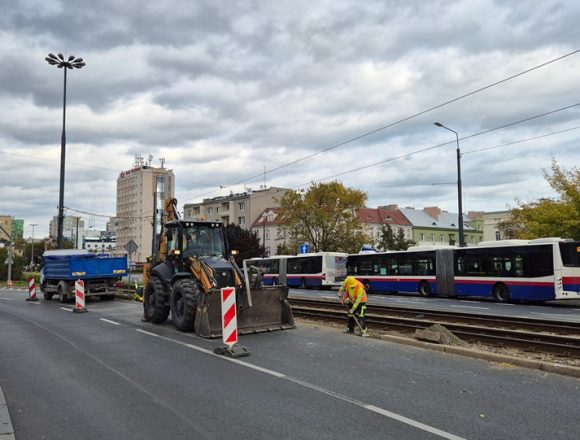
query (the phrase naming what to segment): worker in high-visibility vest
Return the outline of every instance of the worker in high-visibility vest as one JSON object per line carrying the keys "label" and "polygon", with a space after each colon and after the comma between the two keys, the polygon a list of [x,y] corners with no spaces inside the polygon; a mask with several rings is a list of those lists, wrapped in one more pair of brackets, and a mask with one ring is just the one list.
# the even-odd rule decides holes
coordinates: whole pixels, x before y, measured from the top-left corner
{"label": "worker in high-visibility vest", "polygon": [[367,308],[366,304],[367,298],[365,289],[362,283],[352,276],[348,276],[339,289],[338,295],[341,302],[349,307],[348,314],[348,326],[345,333],[354,333],[355,321],[355,315],[361,328],[361,336],[366,337],[368,336],[365,314]]}

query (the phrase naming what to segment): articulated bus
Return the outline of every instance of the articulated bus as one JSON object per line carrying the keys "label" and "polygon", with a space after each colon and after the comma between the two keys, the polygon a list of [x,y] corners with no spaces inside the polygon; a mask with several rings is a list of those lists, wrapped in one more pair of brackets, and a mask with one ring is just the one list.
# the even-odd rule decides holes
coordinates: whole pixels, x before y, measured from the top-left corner
{"label": "articulated bus", "polygon": [[580,242],[555,238],[544,238],[532,240],[514,240],[483,242],[474,247],[423,247],[411,248],[407,251],[349,255],[347,266],[349,275],[353,275],[364,284],[367,291],[381,293],[416,292],[423,296],[460,297],[488,297],[500,302],[507,302],[511,300],[542,301],[580,298]]}
{"label": "articulated bus", "polygon": [[287,266],[287,283],[288,287],[311,288],[318,288],[329,289],[340,285],[346,276],[347,253],[333,252],[319,252],[317,253],[301,254],[294,256],[288,256],[280,255],[267,258],[255,258],[246,260],[248,266],[252,265],[266,269],[263,280],[264,285],[274,285],[279,283],[280,260],[286,260]]}

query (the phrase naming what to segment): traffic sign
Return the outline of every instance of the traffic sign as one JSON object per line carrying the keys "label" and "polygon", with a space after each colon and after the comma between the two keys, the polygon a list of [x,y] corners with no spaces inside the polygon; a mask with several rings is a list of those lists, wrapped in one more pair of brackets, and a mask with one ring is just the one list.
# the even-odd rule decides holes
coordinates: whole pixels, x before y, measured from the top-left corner
{"label": "traffic sign", "polygon": [[310,244],[308,242],[301,244],[299,247],[299,254],[306,254],[310,252]]}
{"label": "traffic sign", "polygon": [[136,252],[138,248],[138,245],[131,239],[124,247],[126,251],[130,254],[132,254]]}
{"label": "traffic sign", "polygon": [[5,264],[5,265],[9,265],[14,263],[12,259],[9,256],[7,259],[6,257]]}

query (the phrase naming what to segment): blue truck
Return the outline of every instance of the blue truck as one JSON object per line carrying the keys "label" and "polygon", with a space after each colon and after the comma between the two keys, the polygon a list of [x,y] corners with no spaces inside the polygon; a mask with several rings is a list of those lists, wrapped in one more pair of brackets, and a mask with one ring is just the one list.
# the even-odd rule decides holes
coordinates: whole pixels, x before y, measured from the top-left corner
{"label": "blue truck", "polygon": [[103,300],[114,298],[116,290],[115,283],[119,282],[128,273],[127,256],[115,257],[104,254],[94,254],[84,250],[63,249],[43,252],[43,266],[41,272],[41,290],[45,299],[50,300],[54,295],[58,295],[59,301],[63,303],[74,298],[74,289],[75,281],[80,279],[84,281],[85,296],[98,296]]}

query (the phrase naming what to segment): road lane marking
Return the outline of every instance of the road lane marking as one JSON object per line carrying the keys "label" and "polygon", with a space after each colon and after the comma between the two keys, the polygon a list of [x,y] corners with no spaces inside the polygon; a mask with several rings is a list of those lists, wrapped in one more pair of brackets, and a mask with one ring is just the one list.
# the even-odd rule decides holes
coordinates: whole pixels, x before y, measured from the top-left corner
{"label": "road lane marking", "polygon": [[120,323],[110,320],[109,320],[105,318],[100,318],[100,320],[108,323],[116,325],[120,325]]}
{"label": "road lane marking", "polygon": [[497,303],[497,305],[506,306],[513,306],[516,304],[506,303]]}
{"label": "road lane marking", "polygon": [[61,310],[72,312],[74,309],[72,308],[60,307]]}
{"label": "road lane marking", "polygon": [[35,301],[28,301],[28,304],[36,305],[40,305],[41,303],[39,301],[33,302]]}
{"label": "road lane marking", "polygon": [[14,299],[12,298],[0,297],[1,300],[5,300],[10,301]]}
{"label": "road lane marking", "polygon": [[221,359],[227,361],[273,376],[277,378],[291,382],[309,389],[346,402],[383,416],[389,418],[449,440],[466,440],[466,439],[441,430],[379,407],[362,402],[344,395],[293,377],[237,359],[230,358],[215,354],[214,352],[194,345],[140,329],[136,329],[137,332],[154,337],[186,347]]}
{"label": "road lane marking", "polygon": [[450,307],[462,308],[477,309],[489,310],[489,308],[487,307],[468,306],[457,305],[451,305]]}

